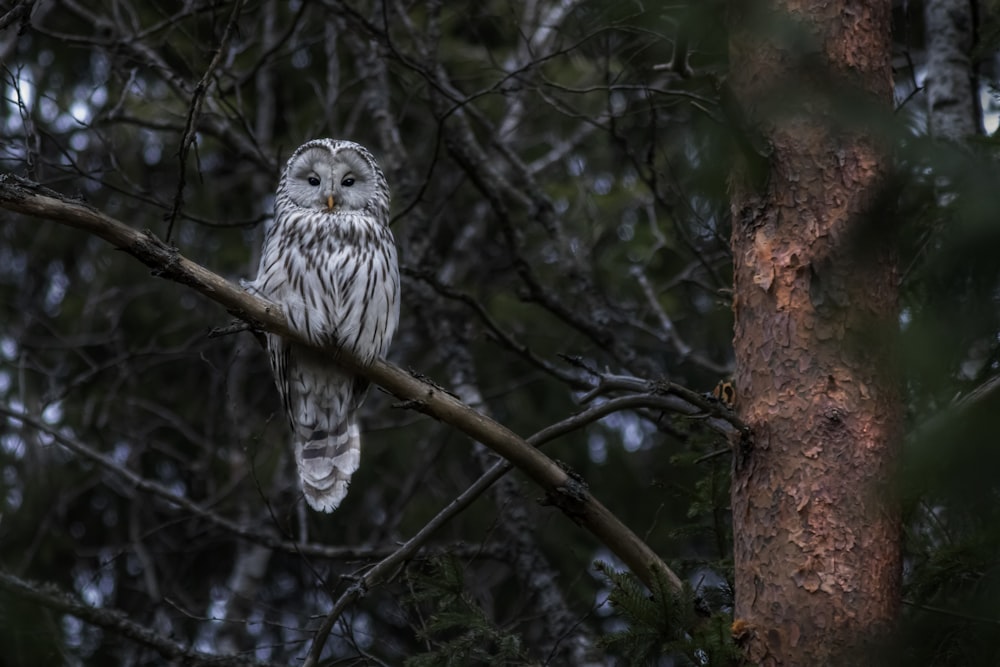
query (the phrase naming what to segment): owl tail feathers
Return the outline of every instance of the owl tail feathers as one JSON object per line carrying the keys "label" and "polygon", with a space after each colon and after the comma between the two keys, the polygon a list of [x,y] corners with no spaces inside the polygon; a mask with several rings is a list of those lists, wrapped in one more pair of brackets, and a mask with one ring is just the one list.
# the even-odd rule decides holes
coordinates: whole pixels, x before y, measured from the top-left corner
{"label": "owl tail feathers", "polygon": [[360,433],[356,422],[349,418],[341,422],[335,432],[321,431],[314,431],[308,441],[295,443],[295,455],[305,497],[309,505],[317,511],[328,512],[334,511],[346,496],[351,475],[358,469],[360,461]]}

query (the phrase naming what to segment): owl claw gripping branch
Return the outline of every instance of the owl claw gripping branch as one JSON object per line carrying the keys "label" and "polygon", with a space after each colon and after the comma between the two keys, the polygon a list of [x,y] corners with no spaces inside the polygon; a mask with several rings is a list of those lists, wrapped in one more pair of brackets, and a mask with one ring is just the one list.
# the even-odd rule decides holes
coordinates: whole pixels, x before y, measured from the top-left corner
{"label": "owl claw gripping branch", "polygon": [[[398,323],[400,286],[395,243],[388,226],[389,192],[385,178],[372,155],[363,147],[349,141],[322,139],[307,142],[292,154],[278,184],[274,219],[266,232],[257,278],[246,287],[283,307],[290,328],[314,345],[328,344],[332,334],[336,336],[336,344],[368,363],[387,352]],[[311,508],[326,512],[333,511],[345,497],[350,479],[360,463],[360,432],[356,416],[367,391],[367,382],[335,365],[326,353],[268,333],[267,342],[272,371],[293,433],[295,457],[305,497]]]}

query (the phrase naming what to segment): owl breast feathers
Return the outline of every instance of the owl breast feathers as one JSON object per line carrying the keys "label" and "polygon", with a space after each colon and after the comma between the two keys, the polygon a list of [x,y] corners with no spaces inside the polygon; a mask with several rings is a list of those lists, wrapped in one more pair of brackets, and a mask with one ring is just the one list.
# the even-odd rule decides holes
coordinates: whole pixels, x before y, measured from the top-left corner
{"label": "owl breast feathers", "polygon": [[[347,141],[320,139],[305,143],[291,156],[280,179],[276,195],[274,219],[266,233],[257,277],[247,289],[282,306],[291,329],[315,346],[340,346],[368,363],[387,352],[399,320],[399,278],[395,242],[388,226],[389,192],[385,178],[372,155],[362,145]],[[272,370],[293,434],[295,458],[306,500],[313,509],[330,513],[343,501],[351,477],[360,463],[360,436],[357,414],[367,391],[367,381],[336,366],[327,354],[269,333],[267,343]]]}

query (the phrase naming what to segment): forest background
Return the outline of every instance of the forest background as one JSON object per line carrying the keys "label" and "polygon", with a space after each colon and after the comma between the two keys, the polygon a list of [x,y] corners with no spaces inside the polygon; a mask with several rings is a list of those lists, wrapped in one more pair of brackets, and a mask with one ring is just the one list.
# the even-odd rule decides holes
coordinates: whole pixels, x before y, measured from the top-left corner
{"label": "forest background", "polygon": [[[345,664],[736,664],[769,661],[753,632],[765,625],[738,596],[740,535],[756,528],[733,514],[731,480],[761,433],[738,379],[773,372],[765,358],[740,366],[740,335],[734,349],[734,218],[740,182],[773,183],[780,160],[733,80],[746,63],[736,37],[750,33],[808,69],[826,57],[813,38],[873,3],[835,2],[832,19],[778,5],[765,24],[744,22],[723,2],[627,3],[598,0],[515,0],[479,2],[19,0],[1,5],[0,218],[0,619],[2,664]],[[861,103],[831,83],[815,112],[864,133],[881,146],[879,207],[861,223],[860,258],[870,243],[891,245],[898,295],[890,366],[902,422],[881,500],[899,520],[895,627],[865,647],[902,664],[991,665],[1000,661],[998,423],[1000,331],[996,140],[1000,29],[993,2],[882,2],[892,83],[883,105]],[[287,451],[288,433],[263,352],[218,304],[175,282],[167,259],[150,269],[97,236],[68,226],[67,217],[89,206],[141,233],[146,229],[184,256],[233,282],[253,276],[280,169],[295,146],[320,135],[356,140],[373,150],[388,176],[403,277],[402,322],[389,360],[520,435],[554,436],[542,450],[589,504],[597,500],[670,569],[634,571],[623,532],[602,536],[560,496],[570,485],[539,486],[537,473],[510,472],[484,491],[474,485],[497,464],[496,454],[417,401],[374,390],[364,408],[364,456],[345,503],[331,516],[306,512]],[[801,89],[768,88],[769,108],[799,107]],[[51,198],[52,208],[25,213],[15,191]],[[734,411],[710,392],[736,373]],[[457,497],[471,501],[460,512],[441,514]],[[816,609],[789,605],[781,614],[807,616]]]}

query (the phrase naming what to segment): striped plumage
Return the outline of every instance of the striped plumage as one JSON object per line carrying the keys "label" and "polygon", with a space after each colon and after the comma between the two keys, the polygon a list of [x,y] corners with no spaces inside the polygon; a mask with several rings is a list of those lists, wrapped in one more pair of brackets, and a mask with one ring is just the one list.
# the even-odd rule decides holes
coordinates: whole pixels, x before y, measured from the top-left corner
{"label": "striped plumage", "polygon": [[[399,280],[395,242],[388,226],[389,192],[385,178],[371,154],[357,143],[321,138],[304,144],[290,157],[277,189],[274,220],[266,232],[257,278],[248,288],[282,306],[291,328],[313,344],[323,346],[335,345],[351,351],[367,362],[386,355],[399,319]],[[331,512],[346,496],[349,479],[360,463],[360,437],[356,414],[368,389],[366,380],[338,368],[326,354],[270,334],[267,339],[271,365],[293,433],[295,457],[306,500],[316,510]]]}

